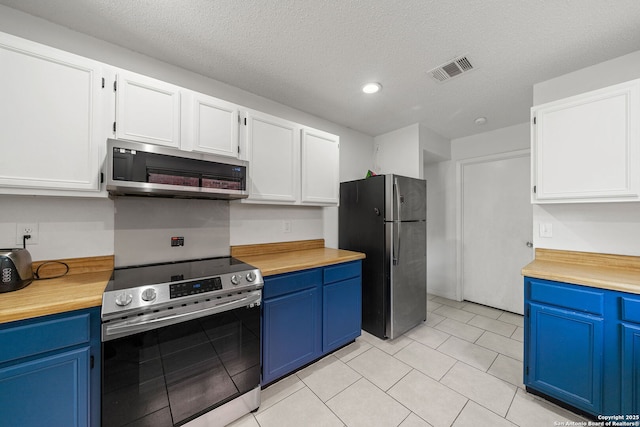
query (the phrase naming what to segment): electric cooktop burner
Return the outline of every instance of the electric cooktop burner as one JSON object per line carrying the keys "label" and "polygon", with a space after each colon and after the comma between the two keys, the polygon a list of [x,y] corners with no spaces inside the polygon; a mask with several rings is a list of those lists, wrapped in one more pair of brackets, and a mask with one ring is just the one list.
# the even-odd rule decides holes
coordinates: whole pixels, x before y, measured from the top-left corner
{"label": "electric cooktop burner", "polygon": [[261,289],[263,285],[262,275],[257,268],[231,257],[221,257],[124,267],[115,268],[103,295],[102,318],[148,312],[158,309],[162,305],[191,302],[200,298],[220,298],[227,295]]}
{"label": "electric cooktop burner", "polygon": [[255,267],[231,257],[220,257],[194,260],[180,261],[123,267],[119,267],[115,269],[105,291],[112,291],[126,289],[148,285],[155,285],[180,281],[198,279],[255,269]]}

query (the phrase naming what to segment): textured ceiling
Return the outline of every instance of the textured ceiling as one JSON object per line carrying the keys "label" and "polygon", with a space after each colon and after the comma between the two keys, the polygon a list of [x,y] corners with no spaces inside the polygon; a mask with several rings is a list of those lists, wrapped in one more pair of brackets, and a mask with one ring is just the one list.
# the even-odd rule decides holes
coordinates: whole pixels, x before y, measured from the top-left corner
{"label": "textured ceiling", "polygon": [[[628,0],[254,0],[0,0],[2,4],[198,73],[374,136],[418,122],[449,138],[465,136],[527,121],[532,103],[532,84],[640,49],[640,0]],[[476,70],[444,83],[436,83],[425,72],[461,54],[468,54]],[[382,92],[373,96],[361,93],[362,83],[378,80],[383,86]],[[489,121],[483,126],[474,125],[474,118],[484,115]]]}

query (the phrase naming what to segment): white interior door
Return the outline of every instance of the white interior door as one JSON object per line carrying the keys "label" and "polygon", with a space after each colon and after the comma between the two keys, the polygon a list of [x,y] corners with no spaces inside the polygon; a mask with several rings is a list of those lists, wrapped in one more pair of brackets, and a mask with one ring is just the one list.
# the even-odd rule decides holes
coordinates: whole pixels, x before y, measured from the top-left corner
{"label": "white interior door", "polygon": [[521,314],[523,313],[523,281],[520,270],[533,259],[533,250],[528,242],[532,242],[532,209],[529,192],[530,180],[530,155],[527,151],[503,156],[496,156],[462,162],[460,166],[461,188],[461,237],[462,247],[461,278],[463,299]]}

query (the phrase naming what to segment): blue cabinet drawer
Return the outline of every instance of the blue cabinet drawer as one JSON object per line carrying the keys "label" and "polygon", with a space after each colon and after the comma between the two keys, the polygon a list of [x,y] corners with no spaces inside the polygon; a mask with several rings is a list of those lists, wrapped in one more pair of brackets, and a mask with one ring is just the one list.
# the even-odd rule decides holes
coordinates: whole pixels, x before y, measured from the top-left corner
{"label": "blue cabinet drawer", "polygon": [[318,286],[322,284],[322,269],[314,269],[293,273],[286,273],[279,275],[265,277],[264,280],[263,299],[267,299]]}
{"label": "blue cabinet drawer", "polygon": [[526,278],[530,282],[529,294],[529,300],[553,305],[584,313],[588,313],[598,315],[603,315],[604,309],[604,291],[576,285],[570,285],[546,280]]}
{"label": "blue cabinet drawer", "polygon": [[355,261],[324,268],[324,278],[323,282],[326,284],[357,277],[361,275],[361,261]]}
{"label": "blue cabinet drawer", "polygon": [[636,323],[640,323],[640,298],[621,297],[621,302],[622,320]]}
{"label": "blue cabinet drawer", "polygon": [[41,318],[9,323],[0,326],[0,363],[31,356],[80,344],[89,343],[91,334],[90,325],[90,313],[82,313],[71,316],[67,314],[48,316]]}

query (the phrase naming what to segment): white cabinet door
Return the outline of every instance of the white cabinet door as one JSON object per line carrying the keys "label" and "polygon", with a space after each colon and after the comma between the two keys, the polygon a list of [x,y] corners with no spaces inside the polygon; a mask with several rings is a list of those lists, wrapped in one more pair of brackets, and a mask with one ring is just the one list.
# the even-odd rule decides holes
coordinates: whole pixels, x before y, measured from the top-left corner
{"label": "white cabinet door", "polygon": [[191,151],[196,151],[238,158],[238,144],[239,110],[237,105],[219,99],[195,92],[184,92],[183,102],[185,106],[184,123],[185,136],[182,140],[181,149]]}
{"label": "white cabinet door", "polygon": [[120,70],[117,75],[116,104],[116,127],[115,134],[116,138],[180,148],[180,88],[165,82],[131,72]]}
{"label": "white cabinet door", "polygon": [[246,135],[249,154],[250,195],[248,201],[283,202],[294,203],[299,201],[300,164],[299,157],[299,149],[300,133],[299,126],[294,123],[258,112],[248,112],[246,116]]}
{"label": "white cabinet door", "polygon": [[333,205],[338,204],[339,198],[339,137],[325,132],[309,128],[303,128],[301,138],[301,202],[307,204],[322,204]]}
{"label": "white cabinet door", "polygon": [[640,201],[640,79],[532,108],[532,184],[534,188],[532,203]]}
{"label": "white cabinet door", "polygon": [[40,190],[74,190],[75,194],[99,193],[100,187],[99,173],[107,132],[102,117],[102,104],[105,91],[103,87],[101,64],[97,62],[19,38],[0,33],[0,116],[2,120],[2,131],[0,135],[0,192],[16,194],[60,194],[44,192]]}

